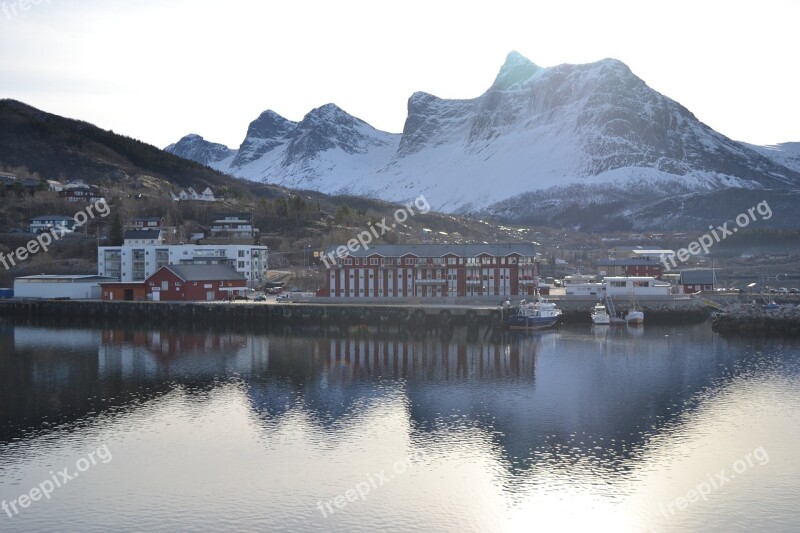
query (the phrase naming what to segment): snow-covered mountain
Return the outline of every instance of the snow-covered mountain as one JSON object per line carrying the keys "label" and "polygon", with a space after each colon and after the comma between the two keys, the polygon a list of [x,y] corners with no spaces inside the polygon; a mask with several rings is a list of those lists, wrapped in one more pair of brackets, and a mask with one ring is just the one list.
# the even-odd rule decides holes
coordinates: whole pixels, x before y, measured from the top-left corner
{"label": "snow-covered mountain", "polygon": [[761,146],[746,144],[745,145],[777,163],[787,167],[797,172],[800,172],[800,142],[788,142],[775,145],[765,146]]}
{"label": "snow-covered mountain", "polygon": [[207,142],[202,136],[195,134],[188,134],[177,142],[166,147],[165,150],[186,159],[193,160],[202,164],[211,166],[214,165],[224,167],[230,164],[237,151],[229,148],[222,144]]}
{"label": "snow-covered mountain", "polygon": [[[423,193],[434,208],[446,212],[486,212],[512,220],[547,214],[546,218],[601,205],[609,209],[597,220],[623,217],[646,224],[680,225],[680,211],[637,217],[635,213],[681,195],[694,196],[725,190],[790,190],[800,187],[800,171],[791,158],[779,159],[761,149],[733,141],[698,121],[686,108],[648,87],[622,63],[611,58],[588,64],[542,68],[515,52],[510,53],[488,91],[473,100],[446,100],[420,91],[409,98],[408,115],[402,134],[383,133],[331,104],[313,110],[297,124],[268,110],[252,123],[236,155],[209,159],[205,153],[230,154],[209,143],[208,150],[183,150],[187,157],[204,156],[206,164],[234,175],[295,188],[309,188],[328,193],[350,193],[400,202]],[[181,142],[167,149],[177,154]]]}

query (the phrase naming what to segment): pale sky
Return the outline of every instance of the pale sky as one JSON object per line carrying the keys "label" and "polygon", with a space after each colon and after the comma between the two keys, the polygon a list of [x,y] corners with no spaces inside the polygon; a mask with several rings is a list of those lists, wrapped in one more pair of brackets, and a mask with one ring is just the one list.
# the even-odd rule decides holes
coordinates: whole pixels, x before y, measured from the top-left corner
{"label": "pale sky", "polygon": [[402,132],[408,96],[420,90],[445,98],[473,98],[488,89],[508,52],[515,49],[540,66],[590,62],[609,57],[621,60],[653,88],[683,104],[706,124],[733,139],[762,144],[800,140],[800,0],[718,1],[713,0],[627,1],[544,1],[331,0],[325,1],[89,0],[0,0],[0,98],[16,98],[48,112],[79,119],[163,147],[190,132],[238,148],[250,122],[267,108],[298,121],[312,108],[331,102],[382,130]]}

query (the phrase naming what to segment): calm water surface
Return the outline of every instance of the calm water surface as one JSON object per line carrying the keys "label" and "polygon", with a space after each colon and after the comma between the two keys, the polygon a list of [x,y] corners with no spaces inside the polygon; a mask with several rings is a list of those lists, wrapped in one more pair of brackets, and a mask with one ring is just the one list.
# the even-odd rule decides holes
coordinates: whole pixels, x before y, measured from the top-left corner
{"label": "calm water surface", "polygon": [[539,334],[495,335],[458,329],[419,338],[364,328],[345,330],[282,330],[259,334],[103,329],[54,329],[0,323],[0,500],[17,505],[0,512],[0,531],[580,531],[800,531],[800,344],[792,341],[725,338],[712,333],[709,325],[610,329],[576,326]]}

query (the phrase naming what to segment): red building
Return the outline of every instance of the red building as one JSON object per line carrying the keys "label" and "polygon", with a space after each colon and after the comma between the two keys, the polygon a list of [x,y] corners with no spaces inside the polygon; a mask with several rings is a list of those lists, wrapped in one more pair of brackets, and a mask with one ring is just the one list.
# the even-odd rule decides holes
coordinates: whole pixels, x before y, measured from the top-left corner
{"label": "red building", "polygon": [[145,280],[146,293],[155,301],[213,301],[225,299],[236,293],[243,293],[247,291],[247,282],[246,278],[227,265],[213,264],[189,264],[185,265],[168,265],[162,267]]}
{"label": "red building", "polygon": [[681,270],[679,284],[683,287],[684,294],[690,294],[702,291],[713,291],[717,284],[714,270],[706,269],[697,269],[693,270]]}
{"label": "red building", "polygon": [[102,300],[115,301],[143,301],[147,299],[146,286],[144,282],[107,282],[105,283],[100,283],[102,296]]}
{"label": "red building", "polygon": [[490,296],[512,296],[533,295],[536,285],[535,244],[530,243],[514,244],[440,244],[378,245],[348,253],[334,262],[326,261],[327,270],[326,285],[318,294],[322,296],[349,298],[408,298]]}

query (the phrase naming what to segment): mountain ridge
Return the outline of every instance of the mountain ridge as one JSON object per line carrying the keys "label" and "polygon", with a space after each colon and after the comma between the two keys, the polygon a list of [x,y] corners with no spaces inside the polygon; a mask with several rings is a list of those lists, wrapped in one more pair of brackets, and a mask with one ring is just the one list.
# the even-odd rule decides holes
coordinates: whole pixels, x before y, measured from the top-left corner
{"label": "mountain ridge", "polygon": [[[418,90],[408,100],[408,115],[401,134],[382,132],[331,104],[314,109],[296,124],[289,121],[265,152],[251,149],[266,146],[263,139],[248,132],[234,160],[206,161],[212,167],[240,177],[296,188],[309,188],[330,194],[351,194],[398,202],[424,193],[435,210],[510,217],[509,206],[514,205],[521,219],[536,211],[553,213],[594,203],[592,196],[626,198],[608,217],[636,219],[637,204],[656,203],[672,196],[733,189],[752,190],[796,190],[800,184],[800,166],[720,134],[698,120],[687,108],[649,87],[621,61],[608,58],[593,63],[543,68],[516,52],[510,52],[489,88],[477,98],[449,100]],[[574,190],[583,190],[583,197],[575,197]],[[525,195],[527,203],[513,202]]]}

